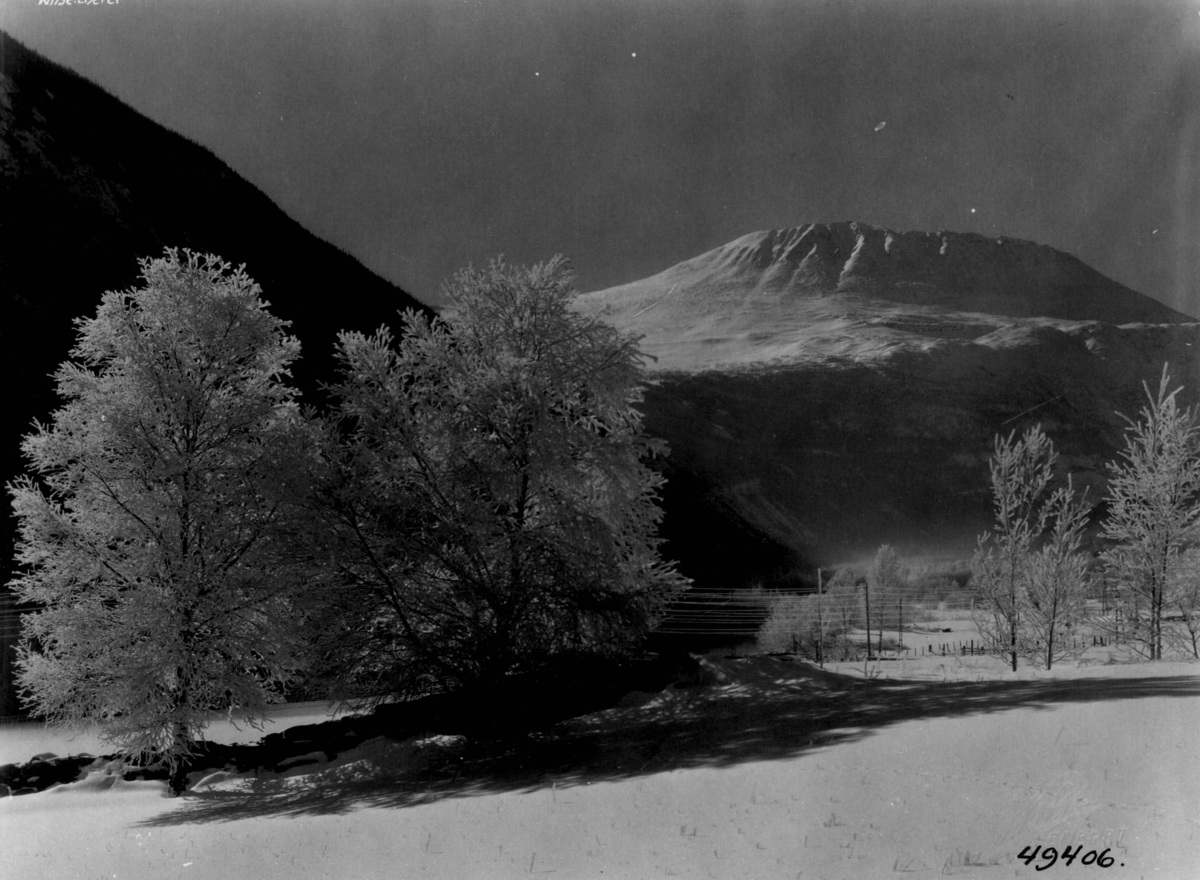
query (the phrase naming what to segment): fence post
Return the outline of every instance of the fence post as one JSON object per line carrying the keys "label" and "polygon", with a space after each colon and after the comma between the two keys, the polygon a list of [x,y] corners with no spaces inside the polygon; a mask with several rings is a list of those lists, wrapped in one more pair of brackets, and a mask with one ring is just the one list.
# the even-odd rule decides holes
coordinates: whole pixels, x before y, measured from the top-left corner
{"label": "fence post", "polygon": [[818,653],[820,668],[823,669],[824,626],[822,596],[822,569],[818,567],[818,612],[820,636],[820,643]]}
{"label": "fence post", "polygon": [[870,587],[869,578],[864,581],[863,588],[865,611],[865,624],[867,632],[867,639],[866,644],[868,661],[873,659],[872,653],[871,634],[870,609]]}

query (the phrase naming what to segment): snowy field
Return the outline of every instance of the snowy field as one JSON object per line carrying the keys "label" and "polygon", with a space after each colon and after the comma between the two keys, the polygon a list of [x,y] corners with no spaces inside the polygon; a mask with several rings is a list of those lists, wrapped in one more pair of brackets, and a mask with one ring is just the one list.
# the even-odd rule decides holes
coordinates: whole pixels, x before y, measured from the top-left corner
{"label": "snowy field", "polygon": [[[167,799],[161,782],[125,783],[99,767],[81,782],[0,801],[0,877],[7,878],[439,878],[580,877],[849,878],[1014,877],[1196,878],[1200,869],[1200,663],[1067,665],[1048,673],[1024,669],[1015,676],[991,657],[938,658],[821,670],[780,658],[713,659],[728,680],[709,688],[630,696],[617,708],[563,724],[548,733],[504,748],[471,748],[449,737],[399,743],[375,739],[331,761],[268,777],[214,774],[179,799]],[[97,751],[99,744],[84,737],[69,741],[36,725],[0,727],[0,762],[23,761],[38,752]],[[287,707],[271,730],[322,719],[321,706]],[[232,741],[239,732],[217,725],[209,737]],[[1045,847],[1063,854],[1047,869]],[[1042,847],[1028,866],[1018,855]]]}

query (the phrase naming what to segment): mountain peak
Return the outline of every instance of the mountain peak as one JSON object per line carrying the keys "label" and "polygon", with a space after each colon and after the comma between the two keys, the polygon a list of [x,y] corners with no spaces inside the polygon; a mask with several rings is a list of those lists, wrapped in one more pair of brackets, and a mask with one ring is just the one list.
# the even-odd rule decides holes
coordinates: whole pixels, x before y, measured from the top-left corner
{"label": "mountain peak", "polygon": [[819,355],[861,357],[915,341],[913,334],[880,333],[881,329],[920,326],[932,337],[975,338],[1017,321],[1042,320],[1073,322],[1094,321],[1113,325],[1189,323],[1193,319],[1104,276],[1071,255],[1031,241],[958,232],[901,232],[861,222],[816,223],[751,233],[644,280],[584,295],[582,303],[604,310],[617,326],[643,335],[646,350],[660,359],[659,368],[691,368]]}
{"label": "mountain peak", "polygon": [[707,269],[739,272],[758,289],[789,293],[829,294],[837,292],[865,294],[896,302],[1019,317],[1043,317],[1070,320],[1097,320],[1109,323],[1183,323],[1193,319],[1108,278],[1067,253],[1031,241],[961,232],[900,232],[867,223],[852,221],[814,224],[752,233],[677,266],[697,272]]}

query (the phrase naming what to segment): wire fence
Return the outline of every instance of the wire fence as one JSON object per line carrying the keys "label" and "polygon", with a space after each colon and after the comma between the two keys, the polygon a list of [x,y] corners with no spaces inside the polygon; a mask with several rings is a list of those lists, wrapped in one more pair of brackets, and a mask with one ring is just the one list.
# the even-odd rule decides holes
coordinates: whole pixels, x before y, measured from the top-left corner
{"label": "wire fence", "polygon": [[[655,632],[666,635],[698,635],[754,638],[769,614],[773,602],[784,596],[810,596],[825,603],[821,616],[864,625],[869,614],[871,628],[903,629],[935,623],[943,619],[963,619],[969,615],[979,595],[968,586],[932,593],[915,592],[911,587],[876,589],[857,584],[849,602],[847,594],[828,589],[773,591],[741,587],[731,588],[702,587],[689,589],[668,606],[667,613]],[[16,644],[21,634],[21,617],[32,608],[18,608],[12,595],[0,597],[0,640],[6,648]],[[1092,601],[1100,606],[1102,613],[1107,611],[1106,597],[1097,589]]]}
{"label": "wire fence", "polygon": [[[744,588],[722,588],[707,587],[690,589],[669,605],[666,616],[655,631],[670,635],[704,635],[754,638],[770,611],[771,605],[779,596],[796,595],[819,596],[816,591],[769,591]],[[897,622],[904,626],[917,625],[938,619],[939,615],[950,615],[969,612],[976,597],[974,591],[964,588],[939,597],[923,597],[901,589],[863,591],[860,584],[856,609],[846,608],[844,597],[825,590],[819,595],[830,603],[824,614],[863,617],[867,611],[865,604],[869,601],[872,627],[882,623],[885,628],[895,628]],[[5,646],[15,645],[21,634],[21,616],[33,609],[16,607],[12,596],[0,596],[0,638]]]}
{"label": "wire fence", "polygon": [[[656,632],[665,635],[700,635],[755,639],[775,602],[784,597],[807,597],[821,618],[841,625],[843,629],[864,628],[903,631],[921,627],[936,627],[942,621],[968,621],[983,595],[970,585],[968,570],[962,565],[951,565],[927,575],[902,579],[882,587],[858,577],[840,581],[831,577],[829,570],[816,582],[802,589],[772,590],[742,587],[698,587],[688,590],[670,604]],[[1116,599],[1114,586],[1101,577],[1092,578],[1085,595],[1091,611],[1102,618],[1111,614]]]}
{"label": "wire fence", "polygon": [[965,588],[933,594],[914,593],[910,588],[869,589],[860,584],[835,592],[825,590],[773,591],[738,588],[693,588],[671,603],[655,633],[676,636],[697,635],[755,639],[777,599],[789,596],[806,596],[823,605],[819,613],[826,619],[859,626],[869,623],[873,630],[882,625],[885,629],[909,628],[948,618],[968,618],[977,597],[973,590]]}

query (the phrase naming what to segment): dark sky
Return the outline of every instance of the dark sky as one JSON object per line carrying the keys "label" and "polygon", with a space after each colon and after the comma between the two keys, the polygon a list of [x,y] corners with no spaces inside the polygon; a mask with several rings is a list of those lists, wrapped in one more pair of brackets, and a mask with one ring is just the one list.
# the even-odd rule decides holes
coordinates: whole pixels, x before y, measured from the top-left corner
{"label": "dark sky", "polygon": [[502,253],[526,263],[562,252],[573,260],[583,290],[635,280],[752,231],[816,221],[859,220],[901,229],[973,231],[1035,240],[1072,253],[1119,281],[1193,314],[1200,314],[1200,7],[1198,0],[1126,0],[779,2],[559,0],[254,0],[123,0],[103,6],[44,6],[36,0],[2,0],[0,28],[51,59],[73,68],[155,120],[205,145],[302,223],[418,296],[431,301],[453,269]]}

